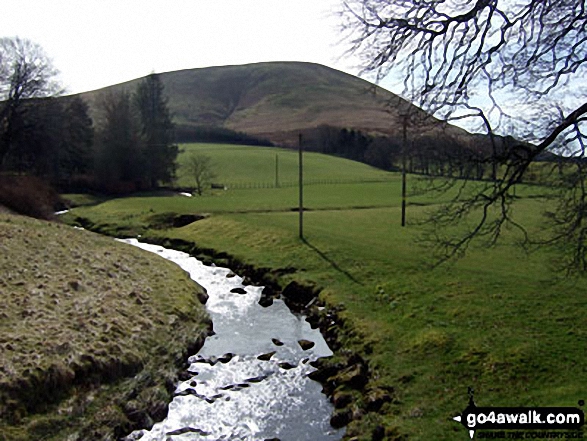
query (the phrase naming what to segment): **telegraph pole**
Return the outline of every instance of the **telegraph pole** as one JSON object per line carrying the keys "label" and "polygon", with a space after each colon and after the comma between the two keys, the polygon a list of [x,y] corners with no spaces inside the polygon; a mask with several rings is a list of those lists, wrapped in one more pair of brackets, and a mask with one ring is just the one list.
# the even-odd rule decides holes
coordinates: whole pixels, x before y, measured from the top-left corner
{"label": "telegraph pole", "polygon": [[278,154],[276,154],[275,157],[275,187],[278,188],[279,186],[279,169]]}
{"label": "telegraph pole", "polygon": [[406,113],[403,118],[403,131],[402,154],[402,201],[401,222],[401,226],[404,227],[406,220],[406,161],[407,139],[407,132],[408,114]]}
{"label": "telegraph pole", "polygon": [[302,134],[300,133],[298,138],[299,150],[299,237],[302,241],[304,239],[303,232],[303,167],[302,144]]}

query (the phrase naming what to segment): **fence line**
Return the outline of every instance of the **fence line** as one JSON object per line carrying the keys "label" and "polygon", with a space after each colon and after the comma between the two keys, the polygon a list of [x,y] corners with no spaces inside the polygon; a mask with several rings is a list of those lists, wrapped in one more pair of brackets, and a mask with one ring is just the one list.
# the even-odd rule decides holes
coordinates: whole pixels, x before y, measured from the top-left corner
{"label": "fence line", "polygon": [[[228,182],[221,184],[214,183],[213,188],[223,187],[227,189],[254,189],[277,188],[295,187],[299,185],[297,181],[286,181],[284,182],[279,182],[277,186],[275,182]],[[325,185],[346,184],[369,183],[382,183],[395,181],[394,179],[384,178],[363,179],[359,178],[360,179],[304,179],[304,186],[311,185]]]}

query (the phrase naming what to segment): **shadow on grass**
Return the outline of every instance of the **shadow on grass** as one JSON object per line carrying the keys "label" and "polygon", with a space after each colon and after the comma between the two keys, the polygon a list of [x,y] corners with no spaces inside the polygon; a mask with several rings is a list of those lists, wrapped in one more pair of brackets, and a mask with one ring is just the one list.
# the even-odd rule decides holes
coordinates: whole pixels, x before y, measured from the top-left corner
{"label": "shadow on grass", "polygon": [[335,270],[339,272],[345,276],[350,280],[355,283],[362,286],[363,284],[357,280],[347,271],[341,268],[335,261],[330,258],[323,252],[315,246],[309,242],[306,238],[302,238],[301,241],[314,251],[323,259],[331,265]]}

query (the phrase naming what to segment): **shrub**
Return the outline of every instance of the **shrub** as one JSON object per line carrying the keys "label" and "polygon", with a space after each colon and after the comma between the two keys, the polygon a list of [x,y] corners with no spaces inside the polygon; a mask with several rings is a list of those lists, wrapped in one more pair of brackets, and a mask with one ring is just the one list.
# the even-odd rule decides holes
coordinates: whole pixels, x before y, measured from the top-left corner
{"label": "shrub", "polygon": [[51,186],[44,181],[36,177],[23,175],[0,175],[0,203],[10,209],[20,214],[40,219],[50,220],[55,219],[55,211],[64,207],[59,195]]}

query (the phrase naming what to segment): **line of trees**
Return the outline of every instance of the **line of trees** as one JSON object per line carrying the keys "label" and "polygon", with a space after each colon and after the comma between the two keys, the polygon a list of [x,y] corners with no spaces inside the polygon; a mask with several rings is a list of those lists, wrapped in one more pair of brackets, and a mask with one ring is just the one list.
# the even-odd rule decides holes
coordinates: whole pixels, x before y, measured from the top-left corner
{"label": "line of trees", "polygon": [[274,144],[268,140],[241,132],[228,129],[224,127],[210,126],[196,126],[178,125],[175,130],[177,143],[192,143],[196,142],[211,143],[217,143],[241,145],[260,146],[274,146]]}
{"label": "line of trees", "polygon": [[10,119],[6,119],[3,129],[4,152],[2,170],[43,177],[55,184],[67,187],[75,177],[91,172],[93,133],[92,121],[88,116],[87,104],[78,97],[65,100],[58,100],[54,98],[38,98],[32,99],[18,106],[18,110],[12,114]]}
{"label": "line of trees", "polygon": [[163,86],[157,74],[148,75],[137,87],[133,94],[127,91],[105,94],[98,100],[99,116],[95,122],[90,118],[88,106],[79,96],[60,96],[62,91],[56,79],[57,71],[40,46],[28,40],[17,38],[0,38],[0,172],[34,175],[45,179],[63,191],[93,190],[114,193],[153,189],[162,184],[172,182],[175,176],[175,167],[178,148],[174,141],[174,128],[168,108]]}
{"label": "line of trees", "polygon": [[158,185],[172,182],[175,177],[178,148],[174,141],[174,128],[168,108],[163,86],[157,74],[151,74],[138,85],[134,94],[124,91],[107,93],[98,100],[99,117],[97,122],[95,148],[95,176],[102,190],[115,193],[155,189]]}
{"label": "line of trees", "polygon": [[[384,170],[396,171],[401,168],[404,154],[405,154],[407,172],[435,176],[442,176],[472,179],[484,179],[491,178],[492,171],[491,144],[488,138],[480,135],[474,142],[465,142],[445,134],[409,136],[404,150],[402,137],[384,136],[374,136],[358,130],[322,125],[314,129],[305,131],[303,138],[304,149],[343,157],[365,163]],[[507,143],[508,139],[496,137],[496,142],[501,146]]]}

